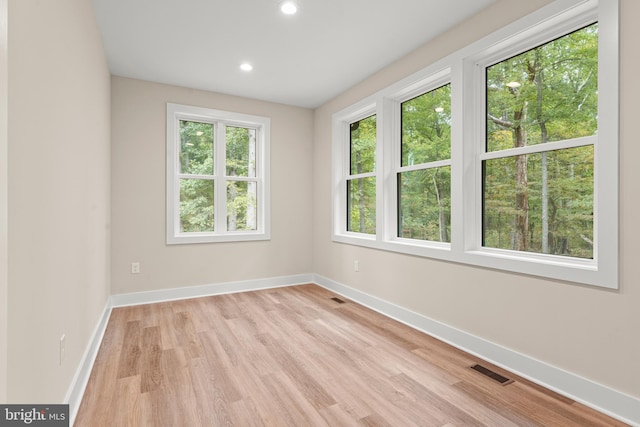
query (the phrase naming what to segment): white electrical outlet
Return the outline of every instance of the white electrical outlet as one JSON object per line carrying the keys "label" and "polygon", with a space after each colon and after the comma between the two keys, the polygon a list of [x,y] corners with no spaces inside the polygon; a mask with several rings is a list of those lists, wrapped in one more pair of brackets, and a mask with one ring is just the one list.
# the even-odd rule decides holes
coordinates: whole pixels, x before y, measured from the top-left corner
{"label": "white electrical outlet", "polygon": [[359,262],[360,261],[356,260],[354,262],[354,270],[355,272],[359,272]]}
{"label": "white electrical outlet", "polygon": [[131,274],[140,274],[140,263],[138,262],[132,262],[131,265]]}
{"label": "white electrical outlet", "polygon": [[60,337],[59,346],[59,364],[62,365],[65,355],[65,345],[66,335],[64,334]]}

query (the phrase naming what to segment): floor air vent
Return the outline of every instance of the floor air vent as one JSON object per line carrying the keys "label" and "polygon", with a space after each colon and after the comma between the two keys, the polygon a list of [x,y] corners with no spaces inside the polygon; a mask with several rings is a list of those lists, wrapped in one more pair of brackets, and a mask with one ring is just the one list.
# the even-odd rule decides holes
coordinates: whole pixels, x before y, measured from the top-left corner
{"label": "floor air vent", "polygon": [[330,299],[340,304],[344,304],[345,302],[345,301],[337,297],[333,297]]}
{"label": "floor air vent", "polygon": [[498,382],[503,385],[509,384],[514,381],[505,377],[479,364],[475,364],[470,368]]}

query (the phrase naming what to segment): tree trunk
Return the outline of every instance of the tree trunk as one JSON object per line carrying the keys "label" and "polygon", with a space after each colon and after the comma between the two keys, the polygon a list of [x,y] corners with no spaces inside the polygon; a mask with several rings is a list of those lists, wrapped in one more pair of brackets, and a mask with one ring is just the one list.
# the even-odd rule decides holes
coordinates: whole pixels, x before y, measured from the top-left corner
{"label": "tree trunk", "polygon": [[[364,181],[361,177],[358,181],[358,186],[359,208],[359,232],[365,232],[366,223],[365,220],[365,211],[364,188]],[[362,173],[361,156],[359,152],[356,154],[357,174]]]}
{"label": "tree trunk", "polygon": [[[542,253],[550,253],[549,248],[549,230],[548,187],[548,173],[547,152],[542,152],[541,166],[542,170],[541,208],[542,234]],[[536,118],[541,131],[541,144],[547,143],[548,137],[546,122],[543,117],[542,111],[543,97],[542,85],[543,79],[543,74],[539,62],[539,57],[540,53],[537,49],[534,66],[534,70],[535,76],[534,80],[536,85],[537,93]]]}
{"label": "tree trunk", "polygon": [[[528,245],[529,212],[528,189],[527,166],[527,155],[516,156],[515,173],[515,213],[513,223],[513,230],[511,238],[512,242],[512,249],[520,251],[528,251]],[[514,147],[525,147],[527,144],[527,139],[526,130],[523,125],[526,119],[527,109],[527,102],[523,101],[520,109],[513,112],[513,122],[487,114],[488,118],[501,127],[511,129],[514,133]],[[516,99],[520,96],[516,88],[511,88],[510,91]]]}
{"label": "tree trunk", "polygon": [[548,187],[548,173],[547,152],[543,152],[542,156],[542,203],[542,253],[546,254],[550,253],[549,248],[549,230]]}
{"label": "tree trunk", "polygon": [[448,240],[447,230],[446,223],[446,215],[444,207],[440,197],[440,189],[437,182],[437,175],[440,170],[436,168],[436,172],[434,174],[432,178],[437,200],[439,215],[438,213],[439,227],[439,238],[441,242],[447,242]]}
{"label": "tree trunk", "polygon": [[237,231],[237,215],[236,208],[233,206],[229,207],[229,203],[234,203],[237,193],[236,188],[234,183],[229,188],[229,196],[227,201],[228,207],[227,205],[228,219],[228,231]]}
{"label": "tree trunk", "polygon": [[[516,156],[515,190],[516,208],[513,246],[513,250],[524,251],[528,250],[528,241],[527,237],[528,229],[528,213],[529,209],[528,198],[527,157],[527,155]],[[515,147],[525,147],[527,142],[526,131],[522,125],[526,115],[526,103],[521,110],[514,113],[514,121]]]}

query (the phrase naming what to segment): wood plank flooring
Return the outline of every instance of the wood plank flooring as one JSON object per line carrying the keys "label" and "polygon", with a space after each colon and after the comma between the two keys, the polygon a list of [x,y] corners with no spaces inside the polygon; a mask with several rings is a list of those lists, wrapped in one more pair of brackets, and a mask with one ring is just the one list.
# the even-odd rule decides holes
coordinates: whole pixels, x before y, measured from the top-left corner
{"label": "wood plank flooring", "polygon": [[[112,314],[75,422],[75,426],[428,426],[620,426],[624,424],[536,385],[344,298],[344,303],[332,300],[336,295],[315,285],[299,286],[113,309]],[[476,362],[514,381],[503,385],[470,368]]]}

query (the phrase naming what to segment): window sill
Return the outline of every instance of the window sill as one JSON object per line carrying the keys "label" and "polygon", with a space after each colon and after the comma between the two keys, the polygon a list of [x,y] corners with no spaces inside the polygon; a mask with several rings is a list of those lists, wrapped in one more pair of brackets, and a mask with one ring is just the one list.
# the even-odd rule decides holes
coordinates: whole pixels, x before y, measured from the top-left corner
{"label": "window sill", "polygon": [[259,233],[254,232],[250,233],[231,233],[215,235],[204,233],[196,233],[182,234],[175,236],[167,236],[167,245],[194,244],[213,243],[236,242],[257,241],[270,240],[270,235],[267,233]]}
{"label": "window sill", "polygon": [[411,239],[379,240],[374,236],[362,235],[355,233],[351,234],[334,234],[332,238],[334,242],[359,246],[438,260],[453,262],[470,266],[503,271],[510,273],[585,285],[589,285],[611,289],[618,289],[618,275],[617,268],[611,270],[599,269],[595,260],[574,258],[563,256],[529,253],[522,253],[514,251],[485,248],[478,250],[462,251],[447,243],[433,242],[425,242]]}

